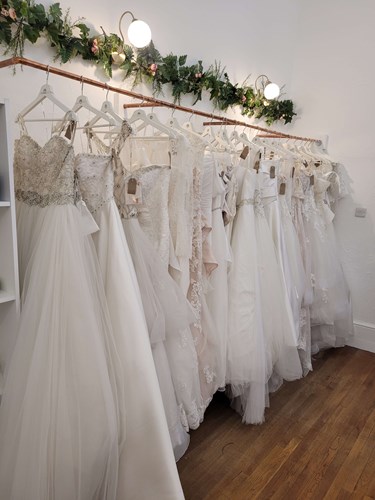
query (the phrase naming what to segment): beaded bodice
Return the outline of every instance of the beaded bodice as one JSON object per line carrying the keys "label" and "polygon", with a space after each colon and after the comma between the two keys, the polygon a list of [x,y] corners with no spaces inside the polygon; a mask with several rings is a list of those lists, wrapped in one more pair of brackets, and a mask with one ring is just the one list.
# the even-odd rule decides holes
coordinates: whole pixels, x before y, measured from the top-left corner
{"label": "beaded bodice", "polygon": [[107,203],[113,199],[114,185],[114,175],[112,165],[112,156],[104,155],[78,154],[76,158],[75,165],[79,181],[79,184],[82,197],[91,213],[94,213]]}
{"label": "beaded bodice", "polygon": [[72,145],[65,139],[59,136],[52,136],[44,146],[40,146],[37,142],[28,135],[23,135],[15,143],[14,166],[16,199],[30,205],[44,207],[51,205],[73,204],[75,196],[74,177],[74,153]]}

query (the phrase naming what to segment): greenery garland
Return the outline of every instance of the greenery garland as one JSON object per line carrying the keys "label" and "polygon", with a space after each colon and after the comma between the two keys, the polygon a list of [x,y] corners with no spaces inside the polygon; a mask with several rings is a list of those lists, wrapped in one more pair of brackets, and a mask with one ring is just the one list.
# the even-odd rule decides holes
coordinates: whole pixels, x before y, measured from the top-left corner
{"label": "greenery garland", "polygon": [[58,2],[46,8],[41,4],[37,4],[32,0],[8,0],[2,7],[0,15],[0,43],[7,46],[5,54],[11,53],[13,57],[23,56],[25,40],[34,43],[45,35],[57,53],[55,59],[65,63],[78,56],[102,66],[106,74],[111,78],[114,65],[124,71],[124,78],[134,77],[133,86],[145,81],[152,85],[154,93],[161,93],[164,84],[170,84],[175,102],[180,102],[181,95],[192,94],[196,102],[202,99],[202,92],[207,90],[216,109],[225,110],[233,106],[241,106],[241,114],[265,120],[268,125],[280,119],[289,124],[295,114],[292,100],[267,100],[262,93],[247,85],[241,86],[231,83],[227,73],[217,63],[205,70],[201,60],[192,65],[187,65],[187,55],[177,56],[171,53],[163,58],[152,42],[144,49],[136,49],[124,43],[117,34],[108,34],[101,28],[102,34],[91,35],[89,27],[81,19],[71,22],[68,9],[64,14]]}

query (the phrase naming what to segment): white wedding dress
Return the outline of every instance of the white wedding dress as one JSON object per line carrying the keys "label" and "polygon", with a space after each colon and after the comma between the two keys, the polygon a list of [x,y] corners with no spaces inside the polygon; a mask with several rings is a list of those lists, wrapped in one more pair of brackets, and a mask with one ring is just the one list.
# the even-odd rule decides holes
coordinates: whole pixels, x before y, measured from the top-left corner
{"label": "white wedding dress", "polygon": [[223,217],[223,211],[225,210],[226,200],[227,186],[224,181],[221,173],[225,171],[230,160],[229,155],[219,153],[214,155],[215,159],[215,166],[212,187],[212,205],[210,208],[212,212],[212,219],[211,223],[212,229],[209,237],[217,264],[217,268],[210,274],[208,282],[208,290],[206,294],[207,305],[215,325],[215,331],[217,338],[218,351],[217,378],[217,385],[221,388],[225,388],[226,374],[227,343],[228,337],[228,305],[229,301],[228,284],[228,269],[232,259],[230,245],[226,234]]}
{"label": "white wedding dress", "polygon": [[104,290],[92,241],[83,222],[82,215],[75,205],[74,166],[74,154],[72,146],[63,137],[53,136],[42,148],[29,135],[23,135],[16,143],[14,163],[16,194],[18,202],[18,230],[22,283],[22,309],[16,345],[8,367],[0,413],[0,498],[16,500],[114,500],[116,495],[119,451],[124,443],[125,431],[122,425],[124,418],[123,374],[118,360],[107,309]]}
{"label": "white wedding dress", "polygon": [[[126,418],[126,442],[120,458],[118,499],[127,498],[148,499],[152,490],[154,498],[181,498],[182,494],[171,446],[171,438],[179,456],[186,451],[189,441],[189,437],[180,424],[178,411],[163,344],[159,342],[152,351],[137,278],[129,249],[122,226],[121,219],[114,200],[114,164],[113,155],[78,154],[76,158],[75,166],[78,174],[79,185],[82,196],[100,229],[93,237],[101,268],[117,347],[124,371],[125,397],[128,408]],[[129,132],[125,121],[121,134],[126,136]],[[173,417],[173,424],[169,426],[170,436],[166,424],[165,413],[169,425]],[[177,415],[173,415],[173,409]]]}
{"label": "white wedding dress", "polygon": [[[179,286],[168,273],[166,260],[161,257],[167,254],[159,251],[167,246],[158,243],[169,240],[169,235],[161,237],[153,233],[149,218],[159,217],[158,227],[165,227],[163,220],[169,220],[165,212],[168,206],[161,200],[155,204],[154,190],[157,189],[162,196],[164,192],[164,184],[159,182],[160,179],[165,180],[165,168],[155,165],[139,168],[131,173],[127,171],[120,160],[118,151],[116,158],[115,183],[115,197],[121,216],[124,229],[134,264],[141,292],[147,322],[152,344],[163,340],[179,410],[179,418],[185,429],[196,429],[203,419],[204,410],[199,381],[197,355],[189,325],[195,320],[194,315],[190,305]],[[128,183],[131,178],[138,182],[142,191],[142,204],[137,204],[127,196]],[[185,440],[176,451],[176,457],[180,458],[186,449],[189,440]]]}
{"label": "white wedding dress", "polygon": [[233,260],[230,270],[229,279],[228,343],[227,366],[226,376],[227,382],[230,386],[230,392],[234,399],[234,406],[243,416],[243,423],[259,424],[264,421],[264,413],[268,398],[267,383],[272,373],[272,357],[264,335],[261,302],[261,296],[258,263],[258,251],[255,236],[255,215],[254,211],[256,179],[256,172],[245,167],[242,161],[235,169],[233,182],[238,185],[237,212],[233,222],[231,241]]}

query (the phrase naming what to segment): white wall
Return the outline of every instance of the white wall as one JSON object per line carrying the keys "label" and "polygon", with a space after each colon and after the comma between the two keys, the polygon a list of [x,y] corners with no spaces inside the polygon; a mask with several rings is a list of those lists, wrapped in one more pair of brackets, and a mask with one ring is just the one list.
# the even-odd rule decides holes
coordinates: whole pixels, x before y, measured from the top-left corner
{"label": "white wall", "polygon": [[[118,20],[123,10],[132,10],[137,17],[146,20],[152,28],[154,42],[163,55],[171,51],[177,54],[187,53],[191,62],[201,59],[208,65],[219,59],[225,65],[232,80],[242,82],[251,72],[250,83],[261,73],[266,73],[272,80],[286,84],[286,95],[297,103],[299,117],[292,126],[282,128],[310,136],[329,134],[329,152],[336,158],[344,163],[352,180],[352,197],[341,202],[337,216],[337,225],[343,263],[353,296],[355,318],[358,323],[367,326],[368,345],[375,341],[375,266],[375,154],[372,146],[372,116],[375,112],[374,90],[375,70],[372,63],[375,34],[372,24],[375,16],[375,3],[371,0],[336,0],[311,2],[294,0],[239,0],[232,2],[213,0],[177,2],[173,0],[146,0],[142,2],[113,0],[109,2],[77,0],[62,0],[62,8],[71,7],[71,18],[85,16],[98,30],[100,25],[108,32],[118,32]],[[0,70],[0,95],[12,99],[13,115],[31,100],[45,80],[44,74],[26,67],[22,73],[18,67],[16,77],[12,77],[11,70]],[[80,92],[80,85],[51,75],[50,80],[58,97],[69,106]],[[36,46],[27,45],[26,56],[52,65],[53,53],[46,42],[39,42]],[[68,70],[105,81],[104,76],[100,69],[76,59],[63,67]],[[104,98],[104,92],[86,87],[85,92],[93,103],[99,104]],[[366,219],[354,218],[354,208],[358,204],[369,209]],[[129,86],[129,82],[122,82],[120,73],[115,72],[113,81],[118,85]],[[201,109],[212,110],[208,100],[197,105]],[[121,99],[114,103],[120,105],[126,100]],[[47,126],[43,134],[47,137],[49,132]],[[190,97],[183,100],[189,105]],[[128,24],[124,19],[125,33]],[[367,90],[370,97],[363,96]]]}
{"label": "white wall", "polygon": [[[375,113],[375,67],[373,63],[375,42],[374,20],[375,16],[375,3],[371,0],[359,0],[355,2],[339,0],[317,0],[313,2],[302,2],[301,15],[296,30],[290,93],[298,104],[301,118],[289,129],[300,133],[314,135],[323,133],[329,135],[329,153],[343,163],[351,180],[352,195],[341,201],[336,219],[336,224],[344,270],[352,292],[357,336],[353,340],[354,345],[375,351],[375,151],[374,147],[375,131],[373,120]],[[354,211],[357,206],[367,207],[367,216],[363,219],[354,217]]]}

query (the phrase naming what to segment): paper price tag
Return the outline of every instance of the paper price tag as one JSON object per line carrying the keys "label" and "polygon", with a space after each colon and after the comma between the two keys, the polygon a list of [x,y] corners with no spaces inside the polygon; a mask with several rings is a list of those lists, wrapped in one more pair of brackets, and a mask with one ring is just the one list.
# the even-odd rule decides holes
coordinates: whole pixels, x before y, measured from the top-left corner
{"label": "paper price tag", "polygon": [[285,195],[286,189],[286,182],[285,184],[284,182],[280,184],[279,193],[281,195]]}
{"label": "paper price tag", "polygon": [[134,178],[130,178],[127,183],[125,194],[125,203],[128,205],[137,205],[142,204],[143,201],[142,196],[142,189],[140,181]]}
{"label": "paper price tag", "polygon": [[249,153],[249,146],[246,145],[240,155],[241,160],[242,159],[246,159]]}

